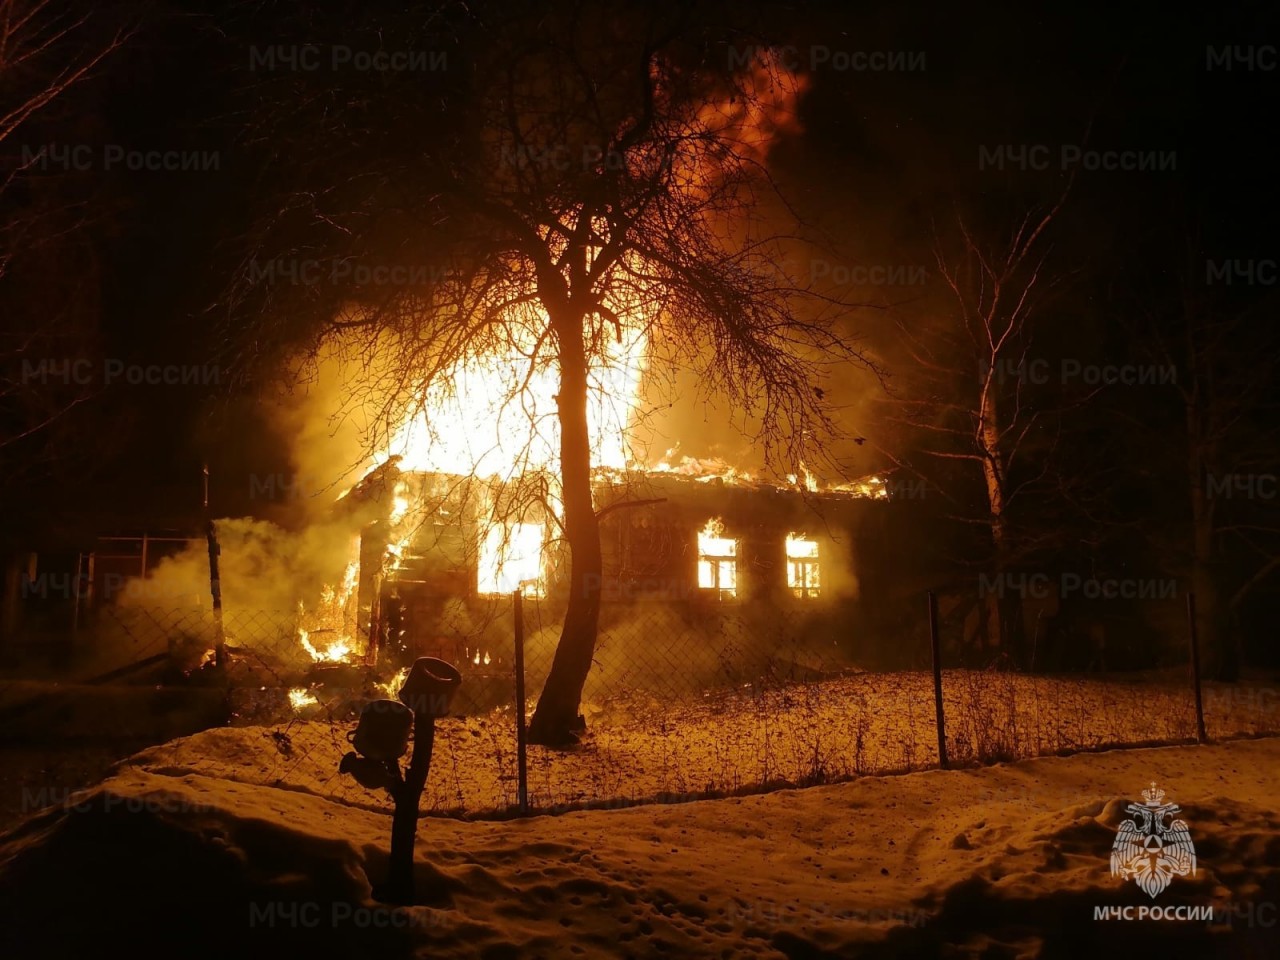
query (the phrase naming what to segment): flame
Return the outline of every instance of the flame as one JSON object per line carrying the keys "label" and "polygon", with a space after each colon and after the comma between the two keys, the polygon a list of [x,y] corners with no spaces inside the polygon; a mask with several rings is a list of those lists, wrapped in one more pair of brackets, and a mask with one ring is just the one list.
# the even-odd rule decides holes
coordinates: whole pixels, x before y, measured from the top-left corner
{"label": "flame", "polygon": [[[538,310],[525,315],[511,310],[499,325],[511,343],[506,349],[465,359],[437,383],[423,386],[413,409],[393,432],[377,461],[399,454],[403,470],[487,478],[508,478],[514,470],[559,472],[559,429],[555,397],[560,390],[558,369],[540,341],[551,322]],[[638,307],[616,309],[621,322],[612,338],[600,336],[589,372],[588,424],[593,466],[625,468],[630,457],[625,433],[639,402],[640,385],[648,350],[647,321]]]}
{"label": "flame", "polygon": [[724,537],[724,523],[718,518],[709,519],[706,525],[698,534],[698,584],[700,588],[719,590],[721,597],[736,597],[737,541]]}
{"label": "flame", "polygon": [[874,499],[882,499],[886,500],[890,498],[886,479],[882,477],[873,475],[862,479],[842,484],[833,485],[829,489],[835,492],[850,493],[856,496]]}
{"label": "flame", "polygon": [[720,480],[726,483],[752,482],[753,478],[751,473],[739,470],[720,458],[695,458],[683,455],[677,463],[671,462],[677,449],[668,450],[665,458],[649,468],[649,473],[688,477],[704,483]]}
{"label": "flame", "polygon": [[796,597],[817,597],[820,591],[819,556],[819,544],[814,540],[808,539],[803,533],[788,533],[785,544],[787,563],[787,585]]}
{"label": "flame", "polygon": [[344,638],[337,639],[323,649],[319,649],[310,642],[308,631],[300,629],[298,633],[300,643],[315,662],[344,662],[352,652],[352,647],[348,639]]}
{"label": "flame", "polygon": [[478,592],[483,595],[509,594],[521,587],[526,596],[540,597],[544,595],[544,583],[542,550],[544,531],[543,524],[517,523],[509,525],[496,525],[489,527],[480,545],[478,561]]}
{"label": "flame", "polygon": [[319,701],[311,691],[305,688],[300,687],[291,689],[288,694],[290,703],[295,712],[300,712],[305,708],[318,705]]}
{"label": "flame", "polygon": [[377,683],[373,685],[387,697],[393,699],[397,698],[400,690],[408,676],[411,667],[406,666],[399,669],[387,683]]}
{"label": "flame", "polygon": [[410,502],[407,494],[409,486],[402,480],[397,483],[394,494],[392,508],[389,518],[393,526],[399,525],[408,513],[410,508]]}
{"label": "flame", "polygon": [[787,69],[782,58],[769,51],[761,50],[747,72],[737,80],[743,94],[707,102],[698,112],[698,125],[707,131],[732,142],[736,155],[754,162],[763,162],[781,134],[796,134],[801,128],[798,113],[798,101],[808,87],[808,79]]}
{"label": "flame", "polygon": [[[349,559],[339,585],[325,584],[321,589],[319,598],[313,610],[308,610],[304,602],[299,600],[297,635],[300,644],[314,662],[345,662],[355,651],[354,634],[354,600],[360,572],[359,557],[359,536],[351,540]],[[326,642],[320,642],[318,636],[322,633],[331,636]]]}

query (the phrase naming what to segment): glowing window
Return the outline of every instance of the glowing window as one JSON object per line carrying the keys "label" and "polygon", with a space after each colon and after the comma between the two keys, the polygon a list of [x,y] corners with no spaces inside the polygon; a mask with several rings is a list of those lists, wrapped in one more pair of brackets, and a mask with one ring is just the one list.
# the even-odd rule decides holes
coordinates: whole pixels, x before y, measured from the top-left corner
{"label": "glowing window", "polygon": [[723,537],[724,530],[723,523],[718,519],[711,519],[698,535],[698,584],[700,589],[716,592],[720,600],[736,597],[736,573],[737,541]]}
{"label": "glowing window", "polygon": [[793,595],[800,598],[812,598],[820,595],[819,549],[817,541],[806,539],[802,534],[790,533],[786,540],[787,574],[787,584]]}
{"label": "glowing window", "polygon": [[480,543],[478,559],[477,590],[480,595],[512,594],[522,583],[525,596],[543,597],[542,552],[544,529],[542,524],[517,523],[510,526],[495,525],[489,529]]}

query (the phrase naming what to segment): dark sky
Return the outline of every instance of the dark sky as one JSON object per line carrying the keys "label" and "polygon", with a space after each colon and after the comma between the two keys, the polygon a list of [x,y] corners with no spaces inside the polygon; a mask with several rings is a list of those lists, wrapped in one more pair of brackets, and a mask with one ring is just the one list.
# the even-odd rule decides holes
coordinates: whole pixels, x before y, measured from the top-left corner
{"label": "dark sky", "polygon": [[[922,213],[946,196],[982,197],[1015,187],[1051,192],[1063,147],[1176,153],[1176,170],[1160,172],[1082,171],[1074,236],[1116,265],[1139,256],[1150,237],[1175,229],[1178,203],[1197,211],[1210,256],[1273,257],[1277,154],[1273,136],[1280,76],[1266,4],[1211,5],[1189,17],[1166,5],[1122,5],[1122,9],[1063,5],[1050,11],[1028,4],[783,4],[760,7],[761,16],[813,76],[803,110],[804,133],[776,154],[777,167],[805,215],[830,233],[834,244],[863,258],[912,246]],[[272,5],[234,5],[209,14],[189,5],[181,10],[150,8],[128,54],[117,57],[83,96],[97,118],[95,137],[132,148],[216,152],[216,170],[112,173],[109,188],[121,208],[102,235],[105,350],[146,363],[192,363],[208,359],[218,347],[215,301],[226,284],[238,237],[254,214],[260,154],[244,141],[254,104],[241,91],[249,63],[243,13],[260,11],[248,29],[270,42]],[[245,470],[288,469],[282,453],[251,415],[251,407],[231,390],[114,388],[110,402],[128,412],[116,462],[102,464],[101,500],[178,512],[194,497],[202,457],[223,473],[228,507],[245,490]],[[1047,170],[980,170],[981,153],[1003,145],[1047,148]],[[923,53],[923,70],[839,69],[842,56]],[[1208,64],[1209,49],[1232,48],[1246,58]]]}

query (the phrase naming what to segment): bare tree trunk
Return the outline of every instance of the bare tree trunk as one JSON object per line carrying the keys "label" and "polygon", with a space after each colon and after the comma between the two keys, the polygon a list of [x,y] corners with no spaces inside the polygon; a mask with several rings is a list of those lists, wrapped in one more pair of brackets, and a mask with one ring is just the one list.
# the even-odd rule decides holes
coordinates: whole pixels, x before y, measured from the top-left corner
{"label": "bare tree trunk", "polygon": [[591,455],[587,413],[587,367],[580,321],[559,326],[561,380],[558,406],[565,537],[570,549],[570,589],[566,616],[552,665],[529,728],[529,742],[552,746],[563,746],[575,743],[582,690],[591,667],[598,630],[602,568],[602,551],[591,486]]}
{"label": "bare tree trunk", "polygon": [[1000,445],[1000,427],[991,377],[988,373],[980,401],[981,423],[979,443],[983,453],[983,472],[990,516],[989,526],[994,556],[995,573],[1002,588],[991,598],[989,624],[994,625],[996,644],[1015,666],[1026,667],[1022,598],[1012,587],[1007,575],[1011,573],[1006,512],[1005,481]]}
{"label": "bare tree trunk", "polygon": [[1214,560],[1214,503],[1206,491],[1206,479],[1212,467],[1212,455],[1205,457],[1206,451],[1201,438],[1204,427],[1201,414],[1195,407],[1194,394],[1187,413],[1187,426],[1189,450],[1188,481],[1191,502],[1192,544],[1190,588],[1196,595],[1196,626],[1207,676],[1223,680],[1237,680],[1239,667],[1224,627],[1223,607],[1218,589]]}

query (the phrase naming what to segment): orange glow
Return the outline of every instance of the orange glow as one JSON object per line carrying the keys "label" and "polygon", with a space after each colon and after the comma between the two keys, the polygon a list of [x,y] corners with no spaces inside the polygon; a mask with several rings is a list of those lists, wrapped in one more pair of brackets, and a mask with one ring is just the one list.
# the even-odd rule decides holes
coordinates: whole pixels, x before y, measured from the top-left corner
{"label": "orange glow", "polygon": [[716,590],[722,599],[736,597],[737,541],[724,537],[724,524],[719,518],[712,518],[698,534],[698,584],[701,589]]}
{"label": "orange glow", "polygon": [[291,706],[295,712],[300,712],[306,708],[318,705],[319,701],[311,691],[305,688],[294,688],[289,691],[289,698]]}
{"label": "orange glow", "polygon": [[[528,316],[507,316],[501,325],[511,344],[507,349],[465,359],[448,376],[422,390],[418,407],[393,431],[385,449],[374,459],[380,463],[393,454],[401,455],[400,469],[471,477],[508,479],[515,473],[543,470],[558,473],[559,429],[555,397],[559,390],[559,371],[539,336],[551,325],[541,312]],[[589,373],[588,423],[593,466],[624,469],[630,457],[625,436],[638,401],[648,342],[645,318],[637,311],[618,311],[624,322],[611,336],[602,336]]]}
{"label": "orange glow", "polygon": [[833,492],[851,493],[856,496],[874,499],[889,499],[889,494],[887,482],[884,478],[877,476],[871,476],[847,483],[834,485],[829,488]]}
{"label": "orange glow", "polygon": [[311,659],[317,662],[345,662],[355,651],[354,634],[356,591],[360,571],[359,562],[359,536],[352,538],[348,560],[340,584],[324,584],[314,609],[308,610],[303,601],[299,601],[297,633],[299,642]]}
{"label": "orange glow", "polygon": [[787,572],[787,584],[794,596],[804,598],[818,597],[820,590],[819,547],[817,541],[807,539],[804,534],[789,533],[786,542]]}
{"label": "orange glow", "polygon": [[517,523],[509,526],[495,525],[489,528],[480,545],[478,564],[477,591],[482,595],[499,595],[512,593],[519,587],[526,596],[539,597],[544,595],[543,557],[542,552],[544,528],[541,524]]}

